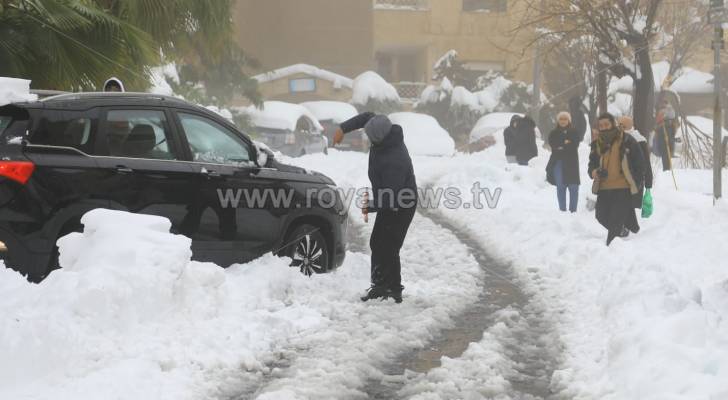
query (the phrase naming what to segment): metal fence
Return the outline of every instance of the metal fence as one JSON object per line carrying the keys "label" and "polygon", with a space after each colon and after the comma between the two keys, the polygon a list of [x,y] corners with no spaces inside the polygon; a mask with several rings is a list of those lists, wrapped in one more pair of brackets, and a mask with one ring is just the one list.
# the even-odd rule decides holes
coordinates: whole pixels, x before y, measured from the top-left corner
{"label": "metal fence", "polygon": [[405,101],[416,101],[420,99],[422,93],[427,86],[427,84],[422,82],[400,82],[398,83],[393,83],[398,92],[401,99]]}
{"label": "metal fence", "polygon": [[424,10],[429,9],[429,0],[374,0],[374,7],[378,9],[399,9],[420,10]]}

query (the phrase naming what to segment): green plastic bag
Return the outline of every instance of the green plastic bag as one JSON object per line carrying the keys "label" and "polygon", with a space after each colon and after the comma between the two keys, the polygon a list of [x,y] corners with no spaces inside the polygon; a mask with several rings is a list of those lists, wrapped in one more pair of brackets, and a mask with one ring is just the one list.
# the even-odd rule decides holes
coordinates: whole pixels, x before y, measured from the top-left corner
{"label": "green plastic bag", "polygon": [[650,189],[646,189],[643,199],[642,208],[642,218],[649,218],[653,213],[653,200]]}

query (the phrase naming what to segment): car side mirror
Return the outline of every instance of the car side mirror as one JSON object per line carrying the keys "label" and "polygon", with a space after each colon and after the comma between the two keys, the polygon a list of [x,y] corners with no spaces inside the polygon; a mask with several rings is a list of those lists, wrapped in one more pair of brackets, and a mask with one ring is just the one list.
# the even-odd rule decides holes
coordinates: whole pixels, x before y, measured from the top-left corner
{"label": "car side mirror", "polygon": [[266,166],[270,160],[274,159],[274,155],[272,151],[263,144],[255,141],[256,157],[256,161],[258,166],[262,168]]}

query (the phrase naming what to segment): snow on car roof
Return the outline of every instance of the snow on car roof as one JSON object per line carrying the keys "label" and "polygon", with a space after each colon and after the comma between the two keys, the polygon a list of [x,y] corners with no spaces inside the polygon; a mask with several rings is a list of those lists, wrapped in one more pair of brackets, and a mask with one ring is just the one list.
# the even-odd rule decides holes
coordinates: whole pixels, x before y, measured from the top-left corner
{"label": "snow on car roof", "polygon": [[343,122],[357,115],[358,113],[357,109],[352,104],[336,101],[313,101],[309,102],[305,102],[300,105],[305,107],[320,121],[331,121],[338,124]]}
{"label": "snow on car roof", "polygon": [[12,103],[20,102],[33,101],[37,100],[37,96],[30,93],[30,85],[31,81],[22,79],[0,77],[0,106]]}
{"label": "snow on car roof", "polygon": [[254,126],[272,129],[295,131],[298,122],[301,118],[305,118],[309,119],[317,130],[323,131],[323,128],[314,115],[306,108],[300,105],[277,101],[267,101],[263,103],[263,109],[252,106],[239,110],[248,115]]}
{"label": "snow on car roof", "polygon": [[455,145],[454,141],[448,132],[440,126],[436,119],[431,116],[418,113],[404,112],[390,114],[389,117],[392,123],[402,126],[404,135],[405,142],[410,153],[414,155],[441,156],[452,156],[455,152]]}
{"label": "snow on car roof", "polygon": [[305,74],[313,76],[317,78],[330,81],[334,83],[334,87],[339,88],[344,87],[353,88],[353,80],[349,78],[315,66],[306,64],[296,64],[285,67],[254,76],[253,79],[257,80],[260,83],[269,82],[293,75],[300,74]]}

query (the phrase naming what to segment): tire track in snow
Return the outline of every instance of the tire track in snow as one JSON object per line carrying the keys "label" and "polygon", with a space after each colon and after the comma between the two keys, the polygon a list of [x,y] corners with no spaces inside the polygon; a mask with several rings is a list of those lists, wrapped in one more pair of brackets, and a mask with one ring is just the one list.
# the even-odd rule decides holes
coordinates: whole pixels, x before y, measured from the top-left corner
{"label": "tire track in snow", "polygon": [[[225,398],[238,400],[253,399],[366,399],[369,395],[362,390],[372,377],[382,377],[382,368],[393,363],[398,355],[411,352],[425,345],[444,328],[452,324],[451,316],[456,315],[477,299],[480,289],[477,284],[483,273],[477,262],[467,250],[449,231],[418,215],[402,252],[403,271],[409,285],[405,295],[405,303],[397,306],[393,301],[361,303],[358,298],[368,282],[369,272],[368,257],[361,253],[350,253],[348,263],[330,277],[320,275],[319,279],[332,279],[333,284],[314,305],[331,321],[325,328],[305,333],[280,345],[280,360],[266,363],[268,371],[238,386],[241,390],[235,395]],[[372,225],[364,225],[354,222],[350,238],[355,242],[353,248],[368,248],[367,237]],[[443,269],[442,260],[452,263],[452,267]]]}
{"label": "tire track in snow", "polygon": [[[552,374],[559,364],[559,354],[562,346],[543,310],[543,305],[538,303],[532,294],[525,293],[510,267],[492,258],[479,242],[469,234],[451,224],[440,214],[431,210],[421,210],[421,214],[455,235],[470,251],[485,271],[482,283],[482,292],[477,302],[455,318],[455,326],[445,330],[425,348],[401,356],[398,361],[387,368],[383,379],[370,381],[366,389],[370,399],[390,399],[416,397],[428,398],[423,393],[473,398],[465,395],[481,395],[501,399],[548,399],[558,397],[548,390]],[[494,359],[498,364],[482,370],[487,373],[502,374],[507,381],[506,394],[499,388],[497,376],[489,377],[479,376],[471,382],[461,382],[468,379],[460,376],[453,394],[453,382],[447,380],[448,368],[457,368],[459,361],[466,369],[482,362],[486,364]],[[476,344],[475,352],[482,350],[477,343],[483,341],[498,341],[496,348],[506,360],[500,360],[491,353],[487,353],[489,359],[475,359],[467,352],[470,344]],[[444,367],[441,366],[443,357],[456,360]],[[463,361],[457,359],[465,354],[468,358]]]}

